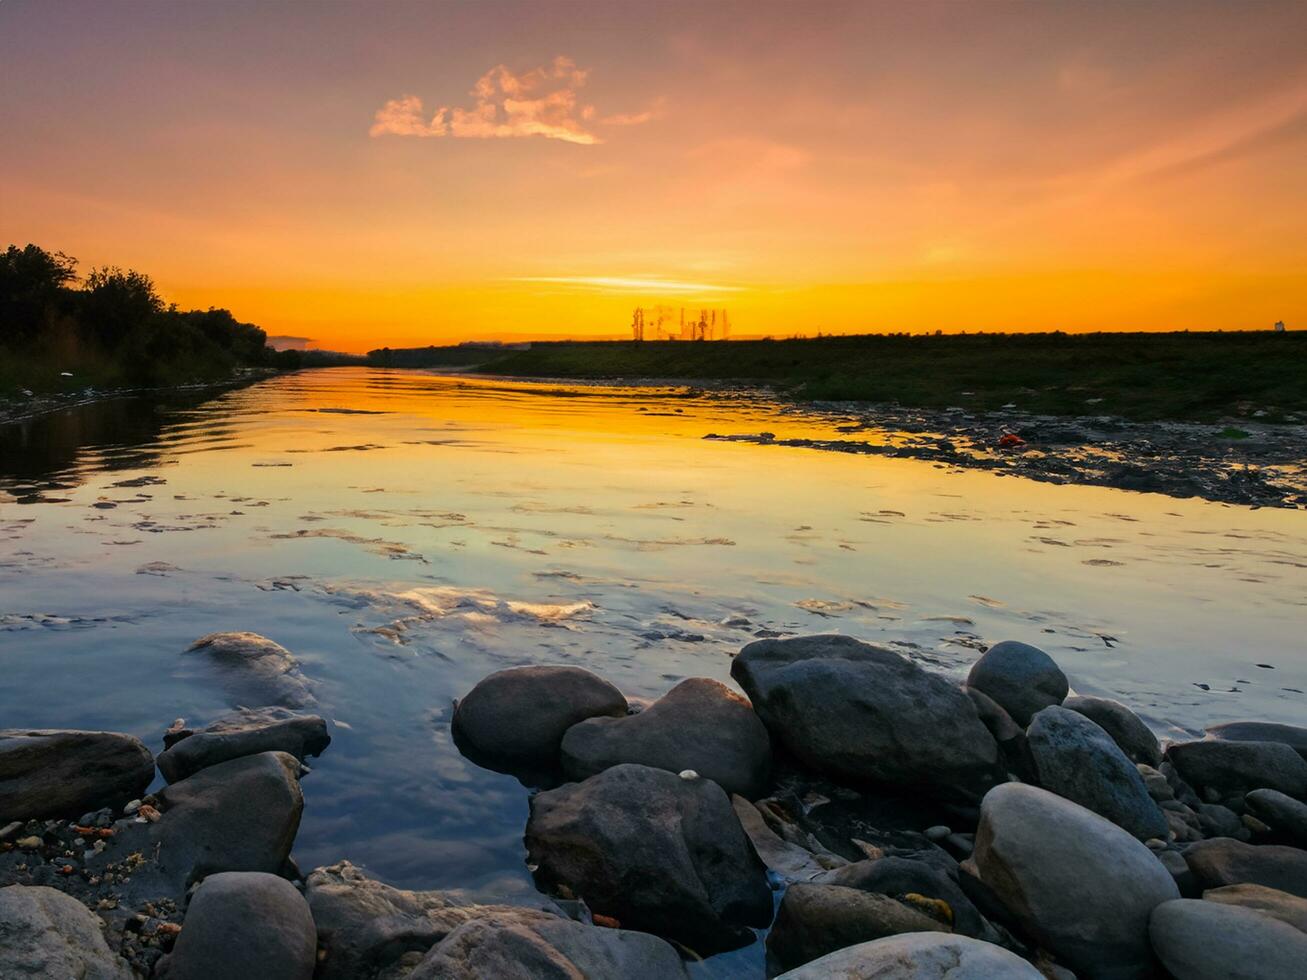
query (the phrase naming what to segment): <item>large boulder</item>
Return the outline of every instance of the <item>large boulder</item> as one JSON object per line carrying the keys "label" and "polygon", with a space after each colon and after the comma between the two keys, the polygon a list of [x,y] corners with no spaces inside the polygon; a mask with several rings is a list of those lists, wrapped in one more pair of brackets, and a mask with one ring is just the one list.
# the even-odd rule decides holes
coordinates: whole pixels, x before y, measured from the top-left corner
{"label": "large boulder", "polygon": [[1307,933],[1307,899],[1278,890],[1255,884],[1238,884],[1209,889],[1202,893],[1203,900],[1238,906],[1255,910],[1289,924],[1303,933]]}
{"label": "large boulder", "polygon": [[837,884],[792,884],[786,891],[767,941],[768,952],[781,970],[791,969],[842,948],[902,933],[949,932],[948,926],[888,896],[839,885]]}
{"label": "large boulder", "polygon": [[1157,737],[1131,709],[1117,701],[1105,698],[1086,696],[1070,696],[1063,701],[1062,707],[1083,715],[1104,729],[1132,762],[1155,767],[1161,765],[1162,753]]}
{"label": "large boulder", "polygon": [[690,678],[676,685],[667,694],[639,713],[622,717],[595,717],[569,727],[561,743],[562,767],[570,778],[580,780],[622,763],[636,763],[677,773],[689,769],[718,783],[729,794],[738,793],[752,800],[765,792],[771,761],[770,737],[748,701],[719,682],[708,678]]}
{"label": "large boulder", "polygon": [[714,782],[700,778],[689,779],[647,766],[622,764],[588,779],[534,796],[525,835],[529,862],[536,867],[537,879],[547,891],[563,887],[586,902],[593,911],[618,919],[622,926],[673,938],[702,953],[737,947],[753,940],[748,927],[764,927],[771,919],[772,899],[764,865],[757,857],[724,791]]}
{"label": "large boulder", "polygon": [[1238,796],[1260,788],[1274,789],[1296,798],[1307,797],[1307,761],[1290,746],[1281,742],[1235,741],[1208,739],[1174,744],[1167,749],[1166,757],[1185,781],[1200,790],[1210,789],[1222,797]]}
{"label": "large boulder", "polygon": [[1284,743],[1289,745],[1307,760],[1307,727],[1276,723],[1249,721],[1236,721],[1216,725],[1207,729],[1208,738],[1230,741],[1267,741]]}
{"label": "large boulder", "polygon": [[219,679],[228,692],[232,706],[251,705],[278,705],[290,708],[304,708],[317,703],[309,681],[302,672],[297,658],[276,642],[253,632],[221,632],[206,635],[197,640],[185,651],[188,666],[202,659],[218,672]]}
{"label": "large boulder", "polygon": [[330,742],[325,720],[318,716],[298,713],[282,707],[245,708],[223,716],[201,730],[191,732],[173,742],[157,759],[159,769],[169,783],[183,779],[206,767],[232,759],[268,751],[283,751],[300,760],[320,754]]}
{"label": "large boulder", "polygon": [[126,734],[93,731],[0,729],[0,821],[75,817],[108,806],[116,810],[144,793],[154,776],[154,758],[141,740]]}
{"label": "large boulder", "polygon": [[316,929],[306,901],[291,883],[279,876],[257,872],[225,872],[209,876],[198,886],[187,907],[183,928],[170,955],[160,962],[156,975],[163,980],[222,980],[263,977],[278,980],[311,980],[316,962]]}
{"label": "large boulder", "polygon": [[967,685],[984,693],[1004,708],[1019,725],[1027,726],[1035,714],[1048,706],[1061,704],[1069,690],[1067,678],[1051,657],[1036,647],[1016,641],[1003,641],[990,647],[973,666],[967,678]]}
{"label": "large boulder", "polygon": [[892,856],[860,861],[822,874],[817,880],[822,883],[846,886],[903,900],[912,895],[944,902],[948,906],[953,932],[990,941],[996,939],[996,932],[950,875],[923,860]]}
{"label": "large boulder", "polygon": [[973,868],[1026,932],[1087,980],[1123,980],[1152,977],[1152,961],[1148,938],[1148,916],[1157,904],[1180,896],[1174,880],[1154,854],[1128,832],[1080,805],[1042,789],[1024,784],[1006,784],[991,791],[984,799],[972,859],[962,867]]}
{"label": "large boulder", "polygon": [[1307,851],[1292,847],[1273,845],[1256,846],[1230,838],[1216,838],[1191,844],[1182,853],[1200,888],[1207,889],[1242,883],[1258,884],[1307,899]]}
{"label": "large boulder", "polygon": [[880,939],[841,949],[781,975],[776,980],[1043,980],[1043,975],[1025,960],[998,946],[961,936],[933,933],[913,933]]}
{"label": "large boulder", "polygon": [[555,765],[564,733],[577,723],[596,716],[622,717],[627,713],[627,701],[616,687],[589,671],[573,666],[523,666],[498,671],[481,680],[457,705],[452,724],[455,739],[475,756],[512,765]]}
{"label": "large boulder", "polygon": [[1281,792],[1270,789],[1258,789],[1246,794],[1245,802],[1249,811],[1273,829],[1291,838],[1301,847],[1307,848],[1307,804],[1299,801]]}
{"label": "large boulder", "polygon": [[523,910],[511,915],[490,915],[461,924],[428,953],[406,980],[545,980],[578,978],[611,978],[615,980],[643,980],[647,978],[687,978],[681,957],[669,943],[645,933],[587,925],[548,913]]}
{"label": "large boulder", "polygon": [[1285,923],[1255,910],[1216,902],[1188,899],[1178,899],[1162,903],[1153,910],[1149,930],[1154,950],[1170,974],[1182,980],[1278,980],[1302,974],[1307,958],[1307,935]]}
{"label": "large boulder", "polygon": [[98,917],[75,899],[49,887],[13,885],[0,888],[0,978],[34,978],[93,980],[133,980],[134,974],[127,962],[110,950],[103,935],[103,924]]}
{"label": "large boulder", "polygon": [[914,788],[931,794],[976,799],[1000,777],[997,743],[980,719],[971,699],[944,678],[928,673],[899,654],[839,634],[750,642],[735,659],[730,673],[743,688],[767,727],[800,762],[835,779],[856,783],[888,783]]}
{"label": "large boulder", "polygon": [[1105,730],[1086,716],[1059,706],[1050,706],[1036,713],[1027,733],[1027,743],[1039,784],[1046,789],[1075,802],[1110,820],[1141,840],[1167,837],[1167,822],[1162,812],[1153,800],[1139,771]]}

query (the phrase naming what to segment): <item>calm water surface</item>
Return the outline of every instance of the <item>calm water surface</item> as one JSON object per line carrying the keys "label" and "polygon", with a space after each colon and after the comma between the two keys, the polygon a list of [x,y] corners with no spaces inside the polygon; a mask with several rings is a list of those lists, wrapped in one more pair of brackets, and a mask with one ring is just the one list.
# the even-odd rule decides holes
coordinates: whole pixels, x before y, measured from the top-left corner
{"label": "calm water surface", "polygon": [[631,695],[657,696],[688,675],[729,679],[730,656],[758,632],[844,632],[895,646],[934,669],[961,676],[981,645],[1012,637],[1044,646],[1068,672],[1075,690],[1125,699],[1163,735],[1235,718],[1307,721],[1307,520],[1301,512],[1242,508],[1097,488],[1053,486],[904,460],[702,440],[707,432],[832,436],[831,420],[783,414],[767,400],[651,389],[492,382],[414,372],[338,368],[283,376],[191,406],[128,400],[95,404],[0,430],[0,726],[97,727],[134,732],[155,748],[173,717],[201,723],[226,709],[223,689],[179,671],[182,649],[207,631],[256,630],[299,655],[333,727],[334,742],[304,782],[307,804],[294,855],[304,869],[346,857],[399,887],[462,888],[484,897],[529,891],[522,839],[528,796],[517,780],[480,769],[460,757],[449,736],[450,703],[491,670],[522,663],[574,663],[598,671]]}

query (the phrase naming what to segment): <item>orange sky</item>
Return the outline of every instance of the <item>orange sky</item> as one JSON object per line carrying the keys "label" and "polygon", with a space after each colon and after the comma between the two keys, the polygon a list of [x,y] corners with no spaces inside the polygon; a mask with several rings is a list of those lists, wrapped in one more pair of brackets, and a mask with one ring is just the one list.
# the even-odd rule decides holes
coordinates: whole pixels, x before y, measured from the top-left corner
{"label": "orange sky", "polygon": [[35,242],[93,263],[132,266],[152,274],[167,298],[186,306],[222,305],[269,330],[339,349],[537,335],[619,335],[637,303],[728,307],[736,333],[747,335],[891,330],[1268,328],[1276,320],[1307,325],[1307,3],[734,4],[122,3],[5,0],[0,7],[0,244]]}

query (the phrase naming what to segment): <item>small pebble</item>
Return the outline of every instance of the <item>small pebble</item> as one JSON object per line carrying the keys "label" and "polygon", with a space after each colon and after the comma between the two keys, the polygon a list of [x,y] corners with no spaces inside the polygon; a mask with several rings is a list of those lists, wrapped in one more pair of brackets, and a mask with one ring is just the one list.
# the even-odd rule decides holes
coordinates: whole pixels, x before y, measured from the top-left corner
{"label": "small pebble", "polygon": [[690,769],[686,769],[679,773],[680,778],[687,780],[695,780],[699,778],[699,774],[694,770]]}
{"label": "small pebble", "polygon": [[16,844],[19,848],[28,849],[34,849],[40,847],[42,843],[42,839],[38,836],[31,836],[19,839]]}
{"label": "small pebble", "polygon": [[948,826],[942,825],[936,825],[926,829],[923,834],[927,839],[933,842],[938,842],[942,841],[951,835],[952,831]]}

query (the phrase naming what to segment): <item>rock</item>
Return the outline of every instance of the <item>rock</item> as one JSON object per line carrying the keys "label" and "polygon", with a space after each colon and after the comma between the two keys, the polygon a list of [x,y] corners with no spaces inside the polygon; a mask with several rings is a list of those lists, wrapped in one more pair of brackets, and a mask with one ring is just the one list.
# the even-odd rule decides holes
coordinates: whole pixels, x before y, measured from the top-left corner
{"label": "rock", "polygon": [[647,978],[687,978],[685,967],[674,946],[654,936],[628,930],[587,925],[547,913],[522,910],[511,916],[492,915],[466,922],[455,929],[428,953],[406,980],[482,980],[487,977],[508,980],[566,980],[570,978],[612,978],[616,980],[643,980]]}
{"label": "rock", "polygon": [[483,679],[457,704],[452,725],[458,743],[489,759],[516,764],[555,765],[564,733],[575,724],[596,716],[623,717],[628,704],[616,687],[585,669],[568,666],[525,666],[498,671]]}
{"label": "rock", "polygon": [[1288,744],[1307,760],[1307,727],[1261,722],[1238,721],[1216,725],[1206,730],[1208,738],[1230,741],[1267,741]]}
{"label": "rock", "polygon": [[595,717],[569,727],[561,743],[562,770],[572,779],[581,780],[620,763],[635,763],[675,772],[690,769],[718,783],[729,794],[737,793],[754,800],[765,792],[771,764],[770,736],[748,701],[719,682],[706,678],[691,678],[681,682],[651,706],[636,714],[620,717]]}
{"label": "rock", "polygon": [[794,968],[838,949],[902,933],[949,932],[948,926],[885,895],[833,884],[794,884],[785,892],[775,922],[767,939],[767,949],[781,970]]}
{"label": "rock", "polygon": [[982,803],[974,855],[963,868],[973,867],[982,882],[988,885],[1025,930],[1086,980],[1122,980],[1153,976],[1148,936],[1148,916],[1156,905],[1179,896],[1176,883],[1151,851],[1126,831],[1082,806],[1034,786],[1007,783],[990,791]]}
{"label": "rock", "polygon": [[141,740],[126,734],[96,731],[0,729],[0,817],[3,821],[69,817],[106,806],[117,809],[135,797],[141,796],[154,777],[154,759]]}
{"label": "rock", "polygon": [[750,642],[734,660],[731,670],[768,728],[800,762],[833,778],[858,783],[891,783],[938,795],[975,799],[1000,777],[997,744],[979,718],[973,702],[955,686],[893,652],[839,634]]}
{"label": "rock", "polygon": [[1228,808],[1219,804],[1204,804],[1197,805],[1196,812],[1202,834],[1206,837],[1233,836],[1239,833],[1242,826],[1240,815]]}
{"label": "rock", "polygon": [[807,881],[825,873],[829,869],[847,864],[845,859],[828,851],[815,852],[779,836],[767,824],[760,810],[745,798],[735,795],[731,799],[734,811],[757,854],[772,871],[790,881]]}
{"label": "rock", "polygon": [[1061,704],[1067,695],[1069,687],[1067,678],[1051,657],[1036,647],[1015,641],[1003,641],[992,646],[973,666],[967,678],[967,686],[981,691],[1006,710],[1017,724],[1027,727],[1035,713],[1049,706]]}
{"label": "rock", "polygon": [[1275,830],[1295,840],[1299,846],[1307,848],[1307,805],[1281,792],[1271,789],[1258,789],[1246,794],[1245,802],[1254,815]]}
{"label": "rock", "polygon": [[186,910],[184,924],[171,954],[161,961],[156,975],[167,980],[222,980],[264,977],[277,980],[311,980],[314,971],[317,945],[316,929],[306,901],[289,881],[271,874],[256,872],[226,872],[207,876],[195,891]]}
{"label": "rock", "polygon": [[1223,903],[1253,909],[1282,921],[1307,934],[1307,898],[1298,897],[1276,889],[1254,884],[1237,884],[1206,890],[1202,896],[1203,900]]}
{"label": "rock", "polygon": [[79,980],[133,980],[134,975],[126,961],[110,950],[103,936],[103,924],[97,916],[76,900],[50,887],[11,885],[0,889],[0,977],[63,980],[70,977]]}
{"label": "rock", "polygon": [[1072,696],[1065,700],[1061,706],[1085,716],[1105,730],[1131,761],[1153,767],[1159,766],[1163,757],[1157,737],[1139,717],[1125,705],[1110,699],[1086,696]]}
{"label": "rock", "polygon": [[1023,727],[1017,724],[1006,710],[984,692],[969,686],[964,686],[963,691],[975,704],[979,716],[997,742],[1002,743],[1023,739],[1025,733]]}
{"label": "rock", "polygon": [[1156,802],[1161,803],[1174,800],[1175,796],[1174,792],[1166,778],[1162,773],[1150,766],[1138,763],[1136,767],[1144,781],[1150,796]]}
{"label": "rock", "polygon": [[908,895],[917,895],[945,902],[949,909],[949,920],[954,932],[994,942],[996,933],[956,882],[946,873],[923,861],[899,857],[884,857],[876,860],[860,861],[826,873],[816,880],[823,884],[838,885],[889,896],[901,900]]}
{"label": "rock", "polygon": [[1181,980],[1279,980],[1301,974],[1307,955],[1307,935],[1287,924],[1255,910],[1221,903],[1190,899],[1177,899],[1159,904],[1152,913],[1149,931],[1153,947],[1158,957],[1170,973]]}
{"label": "rock", "polygon": [[1183,852],[1186,861],[1203,890],[1241,883],[1258,884],[1307,898],[1307,851],[1291,847],[1272,845],[1253,845],[1229,838],[1214,838],[1189,845]]}
{"label": "rock", "polygon": [[1110,820],[1141,840],[1166,836],[1167,821],[1157,804],[1152,800],[1142,776],[1106,731],[1086,716],[1059,706],[1043,708],[1036,714],[1027,732],[1027,742],[1039,783],[1046,789],[1075,802]]}
{"label": "rock", "polygon": [[304,708],[316,703],[310,683],[300,670],[299,661],[286,649],[268,638],[252,632],[223,632],[205,635],[196,641],[184,652],[188,655],[202,655],[220,670],[223,684],[227,688],[234,707],[250,704],[277,705],[290,708]]}
{"label": "rock", "polygon": [[170,783],[183,779],[206,767],[232,759],[268,751],[282,751],[300,760],[320,754],[330,742],[325,720],[319,716],[300,714],[282,707],[245,708],[221,717],[206,727],[175,742],[157,758],[158,768]]}
{"label": "rock", "polygon": [[663,770],[623,763],[588,779],[534,796],[525,835],[529,862],[536,866],[537,879],[548,892],[562,885],[597,913],[613,917],[626,927],[670,937],[702,953],[737,947],[753,940],[747,926],[763,927],[771,920],[772,900],[765,872],[723,790],[711,780],[686,780]]}
{"label": "rock", "polygon": [[311,871],[306,880],[306,897],[317,929],[321,958],[316,980],[375,980],[381,976],[391,977],[402,957],[424,954],[464,923],[489,916],[501,921],[533,910],[509,906],[480,906],[461,901],[439,891],[410,891],[397,889],[370,878],[347,860]]}
{"label": "rock", "polygon": [[995,945],[960,936],[932,933],[914,933],[885,938],[841,949],[780,976],[776,980],[1045,980],[1038,970],[1015,954]]}
{"label": "rock", "polygon": [[1166,756],[1183,778],[1201,791],[1209,788],[1222,798],[1235,795],[1241,795],[1260,788],[1274,789],[1296,798],[1307,797],[1307,761],[1288,745],[1276,742],[1230,741],[1209,739],[1175,744],[1168,748]]}

